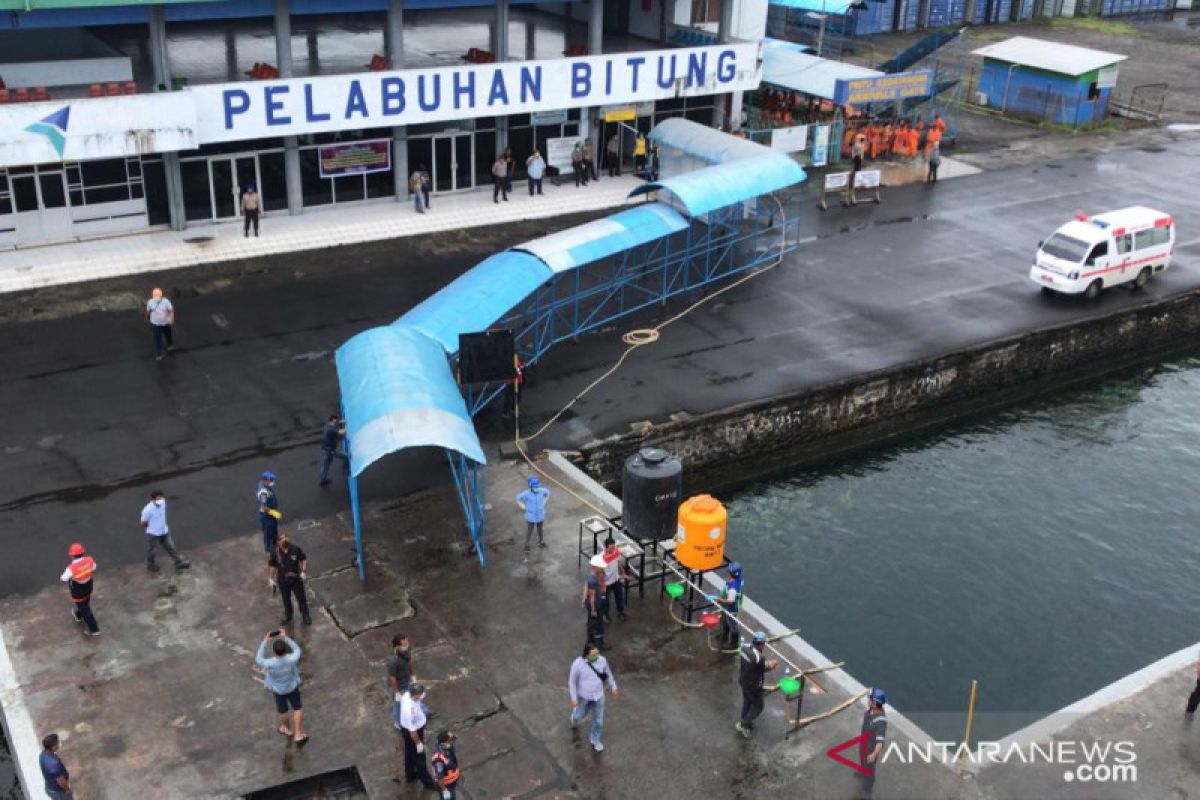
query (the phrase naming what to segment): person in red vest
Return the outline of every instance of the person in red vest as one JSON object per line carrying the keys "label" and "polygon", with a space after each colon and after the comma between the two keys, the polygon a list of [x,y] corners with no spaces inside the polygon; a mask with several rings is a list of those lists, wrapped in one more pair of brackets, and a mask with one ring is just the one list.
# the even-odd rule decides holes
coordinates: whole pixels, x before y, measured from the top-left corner
{"label": "person in red vest", "polygon": [[101,633],[98,624],[90,608],[90,602],[93,589],[93,576],[97,566],[96,562],[86,554],[84,547],[78,543],[73,543],[68,550],[71,561],[60,577],[67,584],[71,600],[74,605],[72,614],[74,621],[85,624],[87,635],[97,636]]}
{"label": "person in red vest", "polygon": [[454,800],[457,796],[457,785],[461,774],[454,746],[457,738],[453,733],[444,730],[437,735],[437,746],[430,756],[433,769],[433,777],[442,800]]}

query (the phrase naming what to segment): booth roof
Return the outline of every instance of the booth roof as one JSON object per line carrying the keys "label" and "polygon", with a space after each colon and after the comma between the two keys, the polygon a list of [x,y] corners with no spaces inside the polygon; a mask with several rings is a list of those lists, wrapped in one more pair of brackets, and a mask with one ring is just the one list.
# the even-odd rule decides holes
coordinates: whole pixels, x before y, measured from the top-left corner
{"label": "booth roof", "polygon": [[1125,55],[1019,36],[974,50],[973,54],[1028,67],[1076,77],[1119,62],[1129,58]]}
{"label": "booth roof", "polygon": [[763,52],[763,72],[762,81],[775,86],[828,100],[834,100],[836,84],[839,79],[852,80],[882,76],[884,73],[872,69],[819,57],[802,51],[801,47],[789,42],[769,39],[764,41]]}

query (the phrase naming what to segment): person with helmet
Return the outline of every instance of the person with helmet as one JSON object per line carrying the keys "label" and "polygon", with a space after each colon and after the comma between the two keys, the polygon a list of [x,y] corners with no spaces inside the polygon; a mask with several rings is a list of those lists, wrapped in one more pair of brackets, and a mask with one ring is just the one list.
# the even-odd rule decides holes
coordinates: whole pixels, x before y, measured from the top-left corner
{"label": "person with helmet", "polygon": [[765,673],[778,667],[778,660],[766,659],[764,654],[767,638],[764,632],[754,632],[752,642],[741,648],[739,682],[743,696],[741,717],[735,728],[744,738],[752,738],[756,719],[763,712],[765,689]]}
{"label": "person with helmet", "polygon": [[461,775],[454,746],[457,738],[452,732],[444,730],[437,735],[437,744],[431,755],[431,760],[434,780],[437,785],[442,800],[455,800],[457,785]]}
{"label": "person with helmet", "polygon": [[606,611],[605,592],[605,576],[607,563],[602,554],[596,554],[589,560],[589,573],[583,590],[582,604],[587,614],[587,642],[603,650],[608,650],[610,646],[605,643],[604,615]]}
{"label": "person with helmet", "polygon": [[736,617],[741,608],[743,595],[743,584],[742,567],[739,562],[731,562],[728,567],[729,577],[722,592],[714,600],[727,612],[721,615],[721,629],[722,633],[721,644],[721,649],[732,652],[737,650],[740,638]]}
{"label": "person with helmet", "polygon": [[86,554],[84,547],[78,543],[72,543],[69,548],[69,556],[72,560],[61,575],[61,581],[67,583],[70,597],[73,604],[72,616],[75,621],[84,624],[88,635],[97,637],[101,631],[90,607],[90,601],[93,590],[93,576],[97,566],[96,562]]}
{"label": "person with helmet", "polygon": [[275,491],[276,475],[272,470],[262,471],[256,491],[256,497],[259,508],[259,517],[263,538],[264,550],[269,554],[274,551],[278,533],[278,523],[282,516],[278,509],[278,501]]}
{"label": "person with helmet", "polygon": [[545,517],[546,503],[550,494],[549,490],[542,486],[538,477],[534,475],[528,479],[528,488],[516,495],[516,502],[519,508],[524,514],[527,528],[524,546],[524,553],[528,555],[532,534],[536,527],[539,547],[545,547],[543,528]]}
{"label": "person with helmet", "polygon": [[161,360],[164,356],[164,343],[166,352],[174,351],[173,338],[174,311],[172,302],[164,296],[161,288],[153,288],[151,298],[146,302],[145,312],[146,318],[151,327],[155,346],[156,360]]}
{"label": "person with helmet", "polygon": [[863,738],[860,750],[860,762],[865,771],[860,773],[863,781],[862,800],[869,800],[873,791],[878,761],[886,742],[887,721],[884,706],[887,700],[885,690],[873,687],[868,698],[868,708],[864,715],[860,732]]}

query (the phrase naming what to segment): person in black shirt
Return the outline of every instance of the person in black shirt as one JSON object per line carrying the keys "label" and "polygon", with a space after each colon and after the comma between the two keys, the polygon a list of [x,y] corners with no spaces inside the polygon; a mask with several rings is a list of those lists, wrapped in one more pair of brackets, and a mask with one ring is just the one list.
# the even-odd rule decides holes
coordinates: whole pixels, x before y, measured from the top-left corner
{"label": "person in black shirt", "polygon": [[347,476],[349,472],[349,459],[342,446],[346,433],[345,421],[338,414],[332,414],[323,429],[322,442],[323,459],[319,477],[319,486],[325,486],[329,484],[329,470],[332,463],[335,459],[342,459]]}
{"label": "person in black shirt", "polygon": [[403,693],[408,690],[413,681],[412,660],[409,640],[404,633],[398,633],[392,639],[393,653],[387,662],[387,678],[389,686],[393,694],[393,707],[394,727],[402,730],[400,719],[401,698]]}
{"label": "person in black shirt", "polygon": [[291,621],[293,614],[292,595],[294,594],[298,603],[304,624],[311,625],[311,618],[309,612],[304,584],[306,577],[307,556],[299,546],[291,544],[286,534],[279,531],[276,546],[271,553],[268,563],[268,577],[272,584],[278,586],[282,598],[284,614],[281,624],[285,625]]}
{"label": "person in black shirt", "polygon": [[776,668],[778,661],[764,658],[766,635],[762,632],[755,632],[752,643],[743,647],[741,651],[739,681],[743,696],[743,702],[740,721],[735,725],[735,729],[745,738],[752,738],[756,718],[762,713],[764,706],[764,689],[765,673]]}
{"label": "person in black shirt", "polygon": [[872,795],[879,759],[886,742],[887,719],[883,708],[887,700],[884,690],[873,687],[868,700],[868,708],[864,715],[861,727],[861,732],[865,738],[862,743],[860,754],[860,764],[866,771],[860,775],[863,782],[863,793],[861,797],[868,800]]}

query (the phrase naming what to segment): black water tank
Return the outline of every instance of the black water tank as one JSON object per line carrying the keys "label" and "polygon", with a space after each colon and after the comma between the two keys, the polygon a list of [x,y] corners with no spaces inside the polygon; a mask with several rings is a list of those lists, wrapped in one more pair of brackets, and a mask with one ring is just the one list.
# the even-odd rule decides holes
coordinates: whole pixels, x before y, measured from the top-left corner
{"label": "black water tank", "polygon": [[625,460],[622,483],[623,519],[627,535],[639,541],[671,539],[676,533],[678,509],[682,499],[682,465],[678,458],[664,450],[653,448],[645,448]]}

